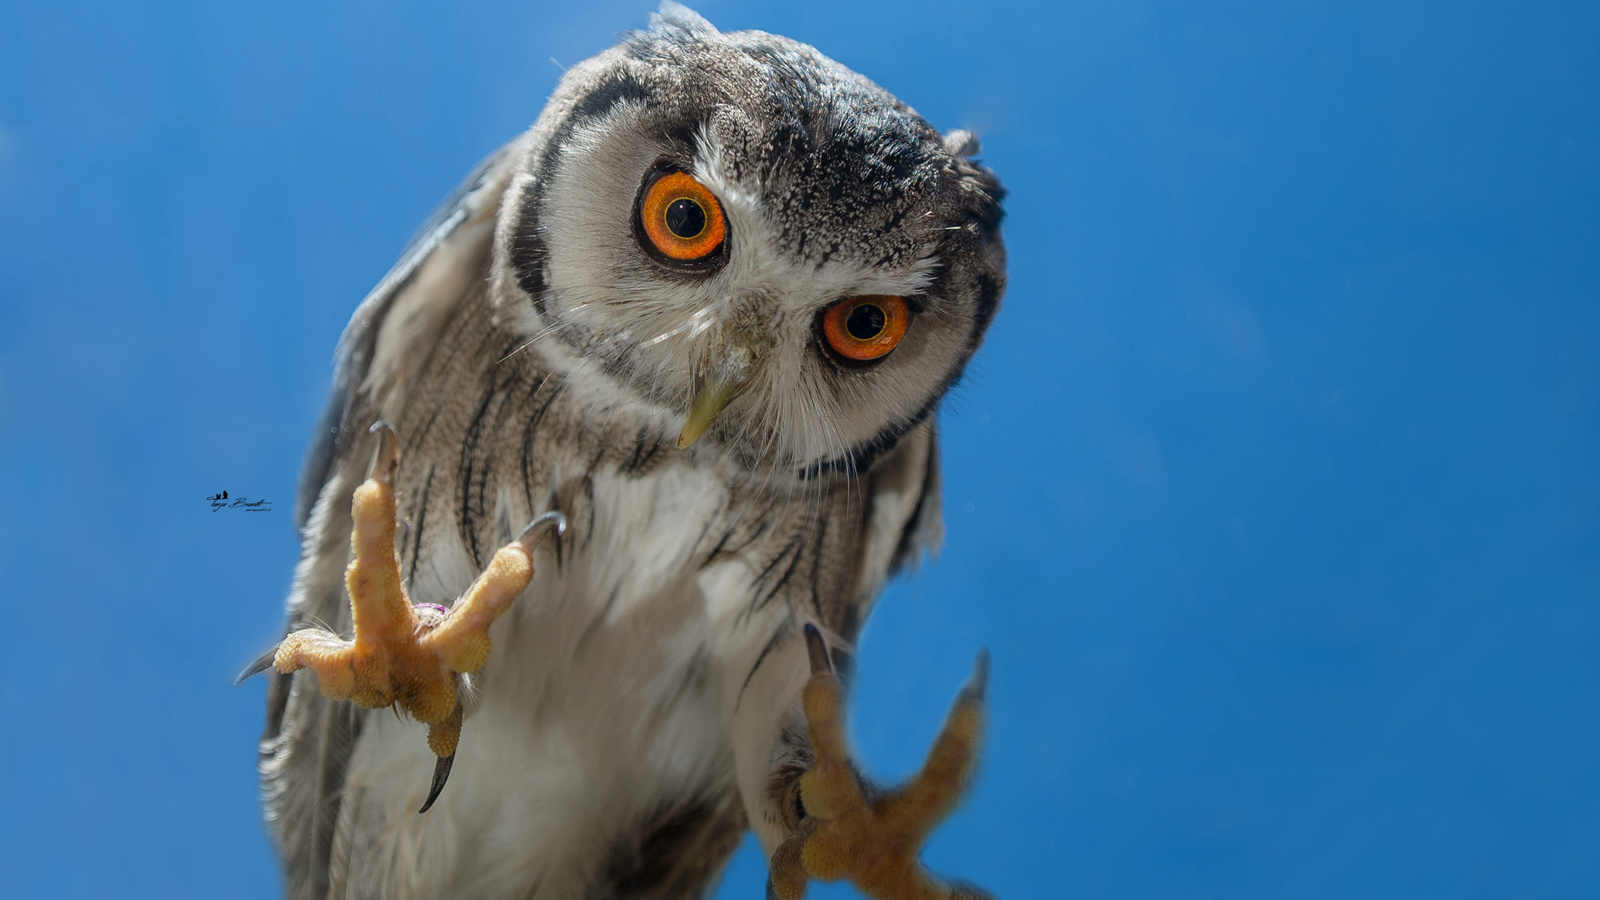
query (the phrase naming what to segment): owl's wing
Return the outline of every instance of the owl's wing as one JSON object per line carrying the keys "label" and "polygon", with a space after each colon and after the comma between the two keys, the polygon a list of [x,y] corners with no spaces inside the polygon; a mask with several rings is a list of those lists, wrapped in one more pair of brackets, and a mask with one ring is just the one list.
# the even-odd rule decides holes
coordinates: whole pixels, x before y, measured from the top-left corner
{"label": "owl's wing", "polygon": [[[442,324],[487,273],[496,218],[526,137],[505,146],[480,164],[408,246],[400,260],[358,307],[340,340],[332,393],[302,470],[295,511],[302,534],[302,554],[289,604],[289,629],[317,624],[348,635],[351,626],[343,573],[349,559],[351,524],[350,494],[365,476],[374,444],[364,437],[386,402],[405,389],[407,367],[423,361]],[[313,680],[272,673],[259,761],[265,810],[285,867],[286,895],[297,900],[327,895],[335,831],[349,757],[361,730],[361,712],[351,703],[326,701]]]}
{"label": "owl's wing", "polygon": [[913,467],[906,477],[920,478],[921,486],[915,505],[904,527],[891,564],[890,576],[917,564],[924,553],[935,554],[943,542],[943,533],[941,475],[936,418],[929,417],[925,435],[919,438],[926,444],[926,455],[920,467]]}
{"label": "owl's wing", "polygon": [[899,572],[918,563],[924,553],[935,553],[943,537],[940,477],[936,420],[931,416],[907,434],[897,449],[870,472],[868,492],[869,504],[856,605],[841,622],[824,622],[853,642],[855,627],[863,621],[886,582]]}
{"label": "owl's wing", "polygon": [[388,338],[394,324],[404,328],[406,343],[414,341],[428,320],[441,318],[459,302],[487,259],[500,200],[507,188],[523,138],[507,143],[481,162],[419,230],[394,266],[360,304],[343,333],[337,349],[333,389],[304,462],[297,490],[296,521],[303,530],[333,465],[349,441],[363,437],[366,426],[356,422],[359,433],[348,433],[348,417],[364,388],[391,373],[374,370],[374,365],[411,350],[407,346],[381,354],[377,345],[381,334]]}
{"label": "owl's wing", "polygon": [[[768,558],[747,559],[752,570],[761,571],[752,607],[781,610],[745,633],[743,647],[729,654],[739,686],[727,711],[740,790],[747,808],[747,821],[769,854],[793,836],[787,785],[814,762],[799,688],[811,670],[810,651],[801,626],[815,623],[825,633],[833,663],[847,682],[858,634],[889,578],[919,561],[923,552],[935,550],[942,533],[936,421],[932,415],[909,430],[895,447],[846,489],[836,489],[823,498],[820,518],[787,516],[783,526],[801,536],[769,535]],[[767,581],[765,572],[806,572],[805,576]],[[782,594],[783,604],[768,601],[766,593]]]}

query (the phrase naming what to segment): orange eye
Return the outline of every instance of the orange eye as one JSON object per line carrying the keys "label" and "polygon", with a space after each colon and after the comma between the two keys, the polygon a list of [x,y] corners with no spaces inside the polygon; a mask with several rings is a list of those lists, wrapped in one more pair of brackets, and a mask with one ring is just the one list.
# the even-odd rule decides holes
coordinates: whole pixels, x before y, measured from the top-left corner
{"label": "orange eye", "polygon": [[640,204],[640,216],[644,232],[655,249],[672,260],[691,262],[706,258],[721,246],[727,232],[719,202],[708,189],[688,174],[681,172],[667,172],[651,183]]}
{"label": "orange eye", "polygon": [[886,295],[865,295],[846,299],[829,308],[823,315],[823,332],[829,346],[846,359],[863,362],[883,358],[896,347],[906,332],[909,320],[909,311],[904,298]]}

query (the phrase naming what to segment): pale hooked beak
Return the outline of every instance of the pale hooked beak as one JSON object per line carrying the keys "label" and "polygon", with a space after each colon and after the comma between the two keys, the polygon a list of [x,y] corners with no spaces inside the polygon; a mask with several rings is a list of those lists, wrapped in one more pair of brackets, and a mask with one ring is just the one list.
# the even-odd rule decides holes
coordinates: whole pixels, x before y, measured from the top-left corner
{"label": "pale hooked beak", "polygon": [[747,343],[734,339],[717,360],[708,360],[696,367],[692,398],[687,419],[676,444],[681,449],[687,449],[700,438],[723,410],[749,383],[754,371],[754,354]]}

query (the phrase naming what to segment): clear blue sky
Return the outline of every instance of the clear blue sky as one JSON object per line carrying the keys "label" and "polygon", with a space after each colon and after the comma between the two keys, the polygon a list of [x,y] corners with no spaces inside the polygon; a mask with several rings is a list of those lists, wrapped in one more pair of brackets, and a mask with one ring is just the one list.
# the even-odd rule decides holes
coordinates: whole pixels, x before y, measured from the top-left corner
{"label": "clear blue sky", "polygon": [[[981,644],[994,652],[993,726],[976,790],[926,856],[1006,897],[1589,898],[1600,896],[1600,30],[1592,3],[1241,2],[825,3],[700,4],[719,28],[762,28],[809,42],[894,91],[939,126],[974,128],[1008,189],[1012,284],[987,344],[945,413],[947,548],[935,564],[893,586],[867,629],[853,717],[862,758],[884,778],[912,769]],[[421,221],[477,159],[534,120],[560,71],[648,20],[646,0],[587,4],[323,2],[123,4],[0,2],[0,694],[0,881],[9,897],[274,897],[280,882],[257,806],[254,761],[264,685],[230,686],[232,675],[276,636],[297,550],[290,507],[299,460],[326,390],[339,329]],[[747,845],[719,897],[761,897],[762,862]],[[211,514],[202,498],[221,489],[278,502],[269,515]]]}

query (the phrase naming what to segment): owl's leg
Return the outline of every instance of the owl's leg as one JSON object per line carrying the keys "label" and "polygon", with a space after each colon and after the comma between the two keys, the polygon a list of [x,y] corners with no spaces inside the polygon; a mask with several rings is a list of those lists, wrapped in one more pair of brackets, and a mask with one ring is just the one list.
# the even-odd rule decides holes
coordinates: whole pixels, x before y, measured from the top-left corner
{"label": "owl's leg", "polygon": [[486,569],[449,610],[430,604],[412,605],[404,589],[395,544],[397,514],[394,483],[399,461],[398,442],[391,427],[380,422],[371,428],[381,440],[377,464],[368,479],[353,492],[352,560],[345,574],[355,634],[348,640],[317,627],[295,631],[241,674],[240,681],[271,666],[284,675],[306,667],[316,673],[322,694],[333,700],[349,699],[371,709],[396,705],[429,728],[428,744],[439,759],[425,812],[443,787],[458,743],[464,715],[459,696],[460,677],[482,667],[491,649],[488,627],[530,583],[533,572],[531,555],[539,540],[550,531],[565,532],[565,519],[557,512],[538,517],[518,539],[498,550]]}
{"label": "owl's leg", "polygon": [[947,885],[930,874],[917,859],[919,848],[940,821],[952,811],[965,787],[975,759],[982,726],[983,698],[987,676],[987,654],[980,654],[972,681],[960,694],[921,771],[897,791],[882,792],[862,783],[850,761],[843,728],[843,692],[820,631],[808,624],[805,635],[813,674],[801,695],[815,761],[800,779],[800,799],[804,815],[799,829],[777,847],[770,862],[769,899],[800,900],[810,877],[829,881],[847,879],[867,896],[879,900],[979,900],[990,895],[970,885]]}

